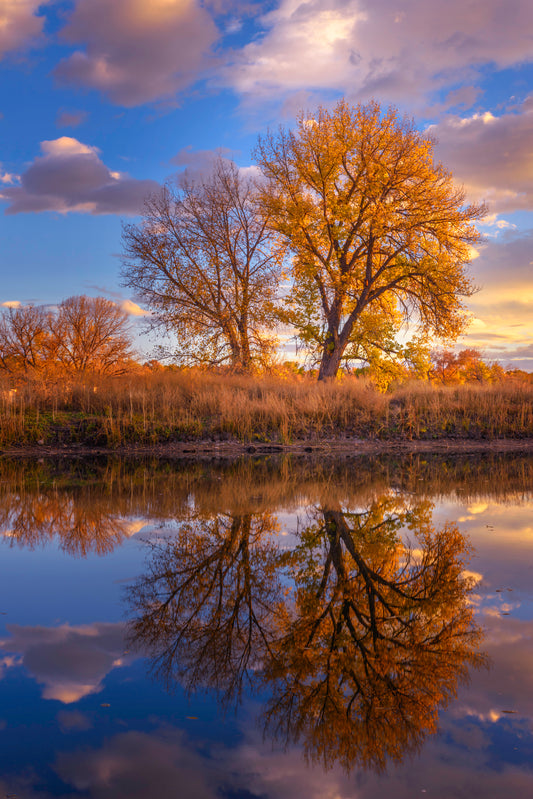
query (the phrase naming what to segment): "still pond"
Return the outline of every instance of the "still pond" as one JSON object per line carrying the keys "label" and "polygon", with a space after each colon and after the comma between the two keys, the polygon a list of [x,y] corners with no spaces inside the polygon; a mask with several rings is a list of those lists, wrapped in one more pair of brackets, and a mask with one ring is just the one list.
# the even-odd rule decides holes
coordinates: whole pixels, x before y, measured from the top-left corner
{"label": "still pond", "polygon": [[484,455],[328,459],[246,458],[231,462],[100,459],[0,460],[0,797],[118,799],[349,799],[533,796],[533,457]]}

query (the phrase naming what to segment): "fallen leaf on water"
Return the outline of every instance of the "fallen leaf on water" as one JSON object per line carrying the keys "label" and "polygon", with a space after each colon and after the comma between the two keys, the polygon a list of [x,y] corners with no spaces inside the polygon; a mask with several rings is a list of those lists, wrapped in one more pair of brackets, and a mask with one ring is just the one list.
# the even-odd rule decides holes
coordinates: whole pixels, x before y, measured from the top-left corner
{"label": "fallen leaf on water", "polygon": [[101,703],[100,707],[106,708],[110,707],[110,703]]}
{"label": "fallen leaf on water", "polygon": [[191,720],[198,720],[199,717],[193,716],[187,716],[186,719]]}

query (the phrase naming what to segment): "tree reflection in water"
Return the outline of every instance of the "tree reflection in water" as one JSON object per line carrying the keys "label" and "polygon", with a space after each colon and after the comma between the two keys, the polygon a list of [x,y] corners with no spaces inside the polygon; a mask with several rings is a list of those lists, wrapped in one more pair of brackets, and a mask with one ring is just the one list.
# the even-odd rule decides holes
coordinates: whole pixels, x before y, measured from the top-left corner
{"label": "tree reflection in water", "polygon": [[131,530],[131,522],[119,516],[107,500],[102,501],[101,497],[86,492],[84,496],[73,496],[68,493],[52,489],[47,491],[18,494],[14,492],[7,501],[4,496],[0,505],[0,531],[7,535],[11,543],[32,549],[45,545],[57,535],[62,550],[75,557],[85,557],[91,553],[102,555],[109,554],[127,537]]}
{"label": "tree reflection in water", "polygon": [[284,742],[301,741],[308,757],[330,765],[337,761],[348,769],[358,765],[382,769],[389,760],[397,761],[419,748],[426,735],[435,731],[439,712],[455,694],[458,683],[468,678],[468,668],[481,665],[485,658],[477,652],[482,631],[474,623],[468,596],[472,586],[462,573],[469,554],[468,542],[451,523],[436,531],[431,522],[431,505],[426,499],[409,503],[393,492],[374,499],[368,508],[353,514],[335,503],[315,507],[298,531],[294,548],[284,550],[277,545],[276,519],[267,513],[219,516],[207,521],[196,520],[183,527],[174,541],[154,547],[147,573],[129,589],[131,641],[151,657],[154,671],[170,688],[177,680],[189,690],[214,688],[222,692],[226,701],[239,697],[244,681],[270,690],[264,717],[265,731]]}
{"label": "tree reflection in water", "polygon": [[173,542],[163,546],[154,545],[148,574],[137,581],[128,595],[138,617],[131,627],[134,640],[153,656],[153,670],[170,688],[175,681],[184,682],[191,689],[198,686],[210,686],[222,691],[227,700],[240,695],[244,679],[250,679],[266,659],[276,657],[272,647],[280,636],[279,622],[288,615],[281,578],[279,551],[271,535],[278,530],[274,518],[267,513],[217,517],[211,521],[198,520],[183,526]]}

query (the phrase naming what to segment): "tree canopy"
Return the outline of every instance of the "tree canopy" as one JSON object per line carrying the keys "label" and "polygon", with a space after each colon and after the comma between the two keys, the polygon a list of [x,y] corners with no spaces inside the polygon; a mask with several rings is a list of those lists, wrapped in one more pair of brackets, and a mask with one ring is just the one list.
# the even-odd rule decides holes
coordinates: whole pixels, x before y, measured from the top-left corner
{"label": "tree canopy", "polygon": [[275,323],[274,302],[278,285],[283,251],[269,225],[269,220],[258,213],[254,179],[244,176],[233,162],[220,158],[215,163],[211,174],[202,180],[182,180],[179,185],[168,185],[146,201],[142,224],[125,226],[123,235],[124,249],[123,283],[134,290],[152,311],[152,323],[178,335],[178,347],[174,355],[180,362],[211,364],[229,363],[236,369],[249,370],[254,361],[263,361],[273,346],[272,330]]}
{"label": "tree canopy", "polygon": [[284,316],[320,353],[319,378],[335,377],[342,361],[372,318],[387,336],[389,332],[379,323],[380,317],[390,318],[392,326],[408,318],[421,330],[447,338],[456,337],[465,323],[463,300],[475,290],[465,270],[479,234],[473,223],[485,214],[484,206],[465,204],[465,191],[453,184],[451,174],[440,164],[434,163],[432,138],[416,129],[412,121],[400,118],[393,108],[383,113],[376,102],[352,107],[342,99],[331,112],[321,107],[314,115],[300,114],[295,130],[280,130],[260,138],[255,155],[265,177],[260,198],[265,217],[289,247],[293,257],[294,288],[286,302]]}
{"label": "tree canopy", "polygon": [[6,309],[0,318],[0,369],[14,375],[41,376],[58,374],[116,374],[124,371],[126,363],[133,355],[127,314],[112,301],[102,297],[90,297],[84,295],[70,297],[64,300],[54,309],[43,306],[30,305]]}

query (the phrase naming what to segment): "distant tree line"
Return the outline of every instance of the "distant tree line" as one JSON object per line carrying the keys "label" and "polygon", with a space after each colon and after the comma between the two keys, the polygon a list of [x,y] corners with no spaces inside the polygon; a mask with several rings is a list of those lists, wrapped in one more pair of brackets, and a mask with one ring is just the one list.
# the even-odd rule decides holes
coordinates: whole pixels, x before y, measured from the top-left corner
{"label": "distant tree line", "polygon": [[90,374],[117,374],[125,372],[134,356],[127,314],[113,302],[103,297],[74,296],[64,300],[55,308],[34,305],[6,308],[0,319],[0,369],[12,375],[42,378],[64,374],[81,375]]}

